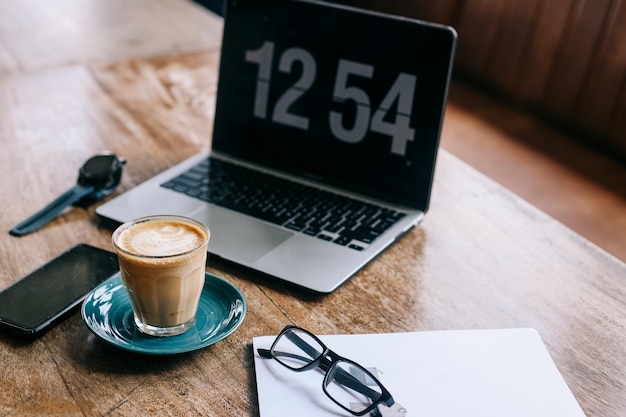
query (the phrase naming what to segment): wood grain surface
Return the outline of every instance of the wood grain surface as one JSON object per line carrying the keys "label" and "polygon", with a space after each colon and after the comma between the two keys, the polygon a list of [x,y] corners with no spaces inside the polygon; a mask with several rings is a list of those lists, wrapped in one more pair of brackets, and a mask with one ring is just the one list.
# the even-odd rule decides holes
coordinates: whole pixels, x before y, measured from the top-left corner
{"label": "wood grain surface", "polygon": [[[329,296],[315,296],[211,259],[206,269],[239,287],[249,306],[243,325],[231,336],[201,351],[168,357],[138,355],[109,346],[91,334],[77,313],[33,343],[0,334],[0,415],[136,416],[159,415],[257,416],[258,410],[251,343],[254,336],[276,334],[283,324],[294,323],[317,333],[370,333],[454,329],[530,327],[538,330],[563,377],[588,416],[616,417],[626,415],[626,265],[444,150],[439,155],[431,207],[423,223]],[[1,208],[0,229],[0,287],[4,288],[73,244],[83,242],[111,250],[111,230],[98,222],[93,208],[71,208],[38,232],[17,239],[7,233],[12,226],[74,184],[79,166],[92,154],[108,148],[129,160],[117,195],[209,145],[215,97],[221,20],[185,0],[84,2],[70,1],[32,1],[0,3],[0,144]],[[5,39],[27,15],[37,16],[44,31],[57,37],[44,56],[14,54]],[[65,36],[45,23],[73,25],[79,12],[90,7],[99,9],[87,22],[95,38],[137,39],[131,46],[123,42],[105,52],[89,45],[90,36],[83,36],[83,45],[76,46],[75,31]],[[461,130],[449,128],[465,119],[452,116],[445,121],[448,135]],[[143,22],[126,26],[115,14]],[[2,14],[19,3],[24,13]],[[154,29],[171,28],[168,36]],[[187,32],[203,32],[199,39]],[[68,20],[56,21],[60,13]],[[119,23],[107,26],[108,19]]]}

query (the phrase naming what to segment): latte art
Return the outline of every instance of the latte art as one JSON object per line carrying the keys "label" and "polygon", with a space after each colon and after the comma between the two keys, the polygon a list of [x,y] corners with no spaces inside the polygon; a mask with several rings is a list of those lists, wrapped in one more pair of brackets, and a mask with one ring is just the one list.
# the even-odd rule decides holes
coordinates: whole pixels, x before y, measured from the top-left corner
{"label": "latte art", "polygon": [[205,235],[199,230],[188,224],[179,223],[175,223],[168,221],[160,221],[162,222],[139,223],[125,230],[118,239],[118,244],[122,249],[131,253],[140,254],[147,256],[169,256],[187,252],[192,250],[202,245],[205,240]]}

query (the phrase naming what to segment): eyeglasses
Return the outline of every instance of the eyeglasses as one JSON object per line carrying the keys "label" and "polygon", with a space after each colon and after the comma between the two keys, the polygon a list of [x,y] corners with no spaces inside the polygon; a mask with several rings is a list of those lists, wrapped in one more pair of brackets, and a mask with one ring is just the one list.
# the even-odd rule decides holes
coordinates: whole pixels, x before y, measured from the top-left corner
{"label": "eyeglasses", "polygon": [[296,372],[301,372],[318,368],[325,373],[322,386],[324,392],[333,401],[345,410],[356,416],[362,416],[368,413],[375,417],[381,416],[378,406],[384,403],[388,408],[395,404],[391,395],[374,375],[364,367],[353,361],[339,355],[327,348],[318,337],[304,329],[287,324],[281,331],[273,343],[270,349],[257,349],[260,356],[269,359],[274,359],[284,366]]}

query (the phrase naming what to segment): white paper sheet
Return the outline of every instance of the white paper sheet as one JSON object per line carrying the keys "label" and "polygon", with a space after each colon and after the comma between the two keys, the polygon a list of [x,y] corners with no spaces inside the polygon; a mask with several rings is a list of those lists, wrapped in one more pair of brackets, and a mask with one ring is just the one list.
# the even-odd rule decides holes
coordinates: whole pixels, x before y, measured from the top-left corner
{"label": "white paper sheet", "polygon": [[[537,332],[532,329],[505,329],[498,330],[443,331],[360,335],[332,335],[319,337],[330,349],[369,368],[376,368],[381,382],[391,393],[395,400],[406,408],[407,416],[426,417],[584,417],[583,412],[554,364]],[[261,358],[255,350],[260,347],[269,348],[275,336],[261,336],[253,339],[260,417],[279,417],[284,416],[313,417],[350,415],[327,398],[322,389],[322,374],[314,370],[300,373],[289,370],[274,360]]]}

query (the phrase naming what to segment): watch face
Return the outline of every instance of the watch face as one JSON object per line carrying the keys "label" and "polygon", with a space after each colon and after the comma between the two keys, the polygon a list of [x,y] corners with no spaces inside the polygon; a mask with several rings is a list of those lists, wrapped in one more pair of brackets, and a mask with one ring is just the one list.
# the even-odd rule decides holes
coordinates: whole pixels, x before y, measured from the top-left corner
{"label": "watch face", "polygon": [[446,98],[456,34],[451,28],[324,3],[293,0],[230,0],[226,12],[213,143],[213,148],[222,152],[359,192],[426,210],[428,203]]}
{"label": "watch face", "polygon": [[109,177],[113,168],[113,163],[116,157],[113,155],[96,155],[87,160],[81,169],[83,174],[93,179],[105,179]]}
{"label": "watch face", "polygon": [[94,156],[87,160],[81,168],[79,174],[79,183],[88,183],[92,185],[110,186],[112,182],[118,182],[121,177],[121,173],[123,162],[116,154],[103,154]]}

